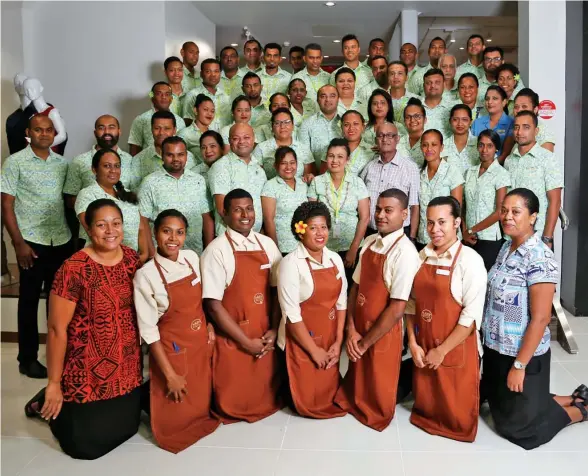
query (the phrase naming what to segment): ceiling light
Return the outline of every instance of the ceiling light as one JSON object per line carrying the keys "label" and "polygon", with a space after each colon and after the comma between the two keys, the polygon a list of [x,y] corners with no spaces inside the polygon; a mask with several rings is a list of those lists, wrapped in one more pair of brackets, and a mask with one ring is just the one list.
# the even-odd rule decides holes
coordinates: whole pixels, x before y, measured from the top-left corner
{"label": "ceiling light", "polygon": [[231,45],[229,46],[236,47],[239,45],[237,43],[231,43]]}
{"label": "ceiling light", "polygon": [[492,42],[492,37],[491,33],[488,33],[487,37],[485,41],[488,42]]}
{"label": "ceiling light", "polygon": [[323,58],[329,58],[329,56],[328,55],[324,55]]}
{"label": "ceiling light", "polygon": [[282,56],[282,59],[286,59],[286,57],[284,56]]}
{"label": "ceiling light", "polygon": [[460,50],[464,50],[466,48],[463,47],[459,47]]}
{"label": "ceiling light", "polygon": [[452,31],[450,38],[450,40],[448,40],[452,43],[455,43],[456,41],[455,37]]}
{"label": "ceiling light", "polygon": [[339,43],[342,41],[337,39],[332,41],[335,43]]}
{"label": "ceiling light", "polygon": [[328,7],[332,7],[336,5],[336,3],[331,1],[327,2],[324,4]]}

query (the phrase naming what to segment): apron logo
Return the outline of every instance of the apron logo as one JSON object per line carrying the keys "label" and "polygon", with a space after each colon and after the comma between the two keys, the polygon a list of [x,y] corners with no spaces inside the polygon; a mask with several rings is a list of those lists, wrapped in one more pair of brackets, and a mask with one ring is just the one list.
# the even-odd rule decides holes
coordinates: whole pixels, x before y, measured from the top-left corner
{"label": "apron logo", "polygon": [[196,319],[191,322],[191,326],[190,326],[192,331],[197,331],[201,329],[202,323],[201,319]]}
{"label": "apron logo", "polygon": [[264,295],[261,293],[256,293],[253,299],[255,304],[263,304],[264,300]]}
{"label": "apron logo", "polygon": [[421,318],[426,322],[431,322],[433,316],[432,312],[426,309],[421,312]]}
{"label": "apron logo", "polygon": [[359,306],[363,306],[364,305],[366,301],[366,296],[361,293],[359,293],[357,299],[357,303]]}
{"label": "apron logo", "polygon": [[332,308],[329,312],[329,320],[333,320],[335,319],[336,311],[335,313],[335,308]]}

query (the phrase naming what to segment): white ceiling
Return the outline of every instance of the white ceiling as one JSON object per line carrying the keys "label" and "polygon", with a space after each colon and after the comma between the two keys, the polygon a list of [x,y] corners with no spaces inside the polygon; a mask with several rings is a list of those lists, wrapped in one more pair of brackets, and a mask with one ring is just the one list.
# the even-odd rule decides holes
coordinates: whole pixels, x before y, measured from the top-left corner
{"label": "white ceiling", "polygon": [[[435,36],[448,37],[450,30],[455,30],[456,42],[450,46],[450,52],[461,58],[466,57],[465,50],[459,50],[459,46],[464,46],[468,36],[475,32],[485,36],[492,35],[493,44],[517,49],[517,1],[424,1],[411,2],[403,1],[383,1],[339,0],[335,7],[326,7],[323,1],[246,1],[194,1],[194,5],[216,25],[216,38],[217,54],[224,45],[238,43],[240,51],[245,39],[242,28],[247,26],[252,35],[262,43],[273,42],[304,46],[311,42],[319,42],[323,47],[324,53],[333,60],[341,55],[341,44],[332,42],[351,32],[357,35],[362,46],[362,56],[366,53],[369,40],[375,37],[382,37],[387,43],[391,36],[394,24],[402,9],[414,9],[421,13],[419,19],[419,48],[421,52],[421,62],[427,62],[426,52],[429,41]],[[283,51],[284,57],[288,50],[286,46]]]}

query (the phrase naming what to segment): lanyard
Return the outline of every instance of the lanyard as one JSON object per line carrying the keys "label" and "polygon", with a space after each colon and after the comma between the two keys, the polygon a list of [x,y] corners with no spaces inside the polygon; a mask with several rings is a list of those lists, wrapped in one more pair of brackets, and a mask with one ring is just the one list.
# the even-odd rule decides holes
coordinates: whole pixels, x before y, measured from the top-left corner
{"label": "lanyard", "polygon": [[[346,171],[338,191],[335,187],[332,179],[329,173],[329,179],[330,193],[327,197],[330,204],[334,211],[335,217],[335,221],[337,221],[341,210],[345,204],[348,194],[349,182],[347,182],[344,195],[346,195],[341,203],[341,197],[343,189],[343,185],[345,181],[347,173]],[[330,198],[334,196],[334,200],[332,202]]]}

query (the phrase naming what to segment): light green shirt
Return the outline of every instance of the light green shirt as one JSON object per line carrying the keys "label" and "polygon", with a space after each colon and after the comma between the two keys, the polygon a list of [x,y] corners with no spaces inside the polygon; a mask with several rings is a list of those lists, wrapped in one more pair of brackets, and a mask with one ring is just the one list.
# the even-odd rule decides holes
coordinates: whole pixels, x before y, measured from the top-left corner
{"label": "light green shirt", "polygon": [[442,97],[444,101],[452,102],[454,103],[460,100],[457,87],[457,83],[456,81],[454,88],[450,90],[446,89],[444,89]]}
{"label": "light green shirt", "polygon": [[240,69],[238,69],[236,74],[231,78],[229,79],[226,75],[224,71],[221,72],[221,85],[225,93],[232,99],[239,95],[243,94],[242,87],[242,80],[244,75]]}
{"label": "light green shirt", "polygon": [[182,93],[179,95],[172,93],[172,102],[170,106],[170,111],[177,115],[181,116],[183,111],[183,107],[184,101],[189,90],[183,89]]}
{"label": "light green shirt", "polygon": [[497,85],[496,81],[492,82],[488,81],[484,72],[480,77],[479,80],[478,94],[477,99],[477,103],[485,106],[485,96],[488,89],[491,85]]}
{"label": "light green shirt", "polygon": [[452,133],[449,121],[450,113],[455,101],[450,101],[443,98],[439,104],[433,108],[430,108],[423,100],[423,105],[425,109],[427,120],[425,124],[425,131],[431,129],[437,129],[446,137]]}
{"label": "light green shirt", "polygon": [[[78,217],[81,213],[85,213],[89,205],[94,201],[100,199],[111,199],[118,205],[122,212],[123,216],[123,244],[137,251],[139,250],[138,242],[140,222],[139,205],[123,201],[107,193],[96,183],[92,183],[87,187],[81,190],[78,195],[75,204],[75,212]],[[79,237],[89,242],[89,238],[83,226],[79,226]]]}
{"label": "light green shirt", "polygon": [[466,146],[459,152],[452,135],[445,139],[444,140],[444,148],[440,155],[450,164],[454,166],[464,174],[473,166],[480,164],[479,153],[477,147],[477,138],[469,134]]}
{"label": "light green shirt", "polygon": [[273,75],[269,75],[264,68],[259,74],[265,95],[269,99],[275,93],[287,94],[288,86],[292,76],[290,73],[278,67],[278,71]]}
{"label": "light green shirt", "polygon": [[520,80],[519,80],[510,97],[507,102],[508,112],[508,114],[512,117],[514,117],[514,107],[515,99],[519,92],[524,88],[524,83]]}
{"label": "light green shirt", "polygon": [[375,152],[369,148],[360,143],[360,145],[352,152],[346,167],[348,173],[355,175],[359,175],[363,170],[368,163],[374,158]]}
{"label": "light green shirt", "polygon": [[[136,176],[135,186],[130,189],[133,190],[138,190],[141,183],[147,176],[157,171],[163,170],[162,166],[163,162],[162,157],[157,152],[154,145],[152,145],[143,150],[132,159],[132,173],[135,178]],[[197,164],[192,153],[188,151],[187,156],[186,169],[192,169]]]}
{"label": "light green shirt", "polygon": [[218,121],[219,128],[231,122],[232,121],[231,108],[231,99],[222,88],[220,82],[215,93],[211,93],[203,84],[189,91],[184,100],[182,117],[194,120],[195,119],[194,106],[196,99],[199,94],[204,94],[212,100],[215,106],[215,121]]}
{"label": "light green shirt", "polygon": [[251,108],[251,116],[250,123],[252,127],[257,128],[263,125],[270,123],[272,116],[263,100],[256,106]]}
{"label": "light green shirt", "polygon": [[485,73],[483,67],[483,63],[475,67],[471,62],[469,58],[466,62],[457,67],[455,78],[457,82],[461,76],[466,73],[471,73],[475,74],[480,79]]}
{"label": "light green shirt", "polygon": [[322,160],[326,155],[327,148],[330,142],[333,138],[339,138],[343,137],[340,123],[341,117],[337,114],[329,121],[321,111],[320,111],[303,122],[298,132],[298,140],[309,147],[315,159],[315,163],[319,166]]}
{"label": "light green shirt", "polygon": [[[252,155],[263,168],[267,176],[268,180],[277,176],[277,172],[274,165],[275,163],[275,153],[278,148],[278,146],[274,137],[270,138],[270,139],[258,144],[252,154]],[[305,165],[314,163],[314,158],[309,148],[304,144],[293,138],[292,143],[290,146],[295,152],[297,157],[297,165],[296,176],[301,177],[303,176]]]}
{"label": "light green shirt", "polygon": [[546,122],[541,119],[538,119],[539,124],[538,125],[538,133],[536,137],[537,143],[541,146],[546,143],[551,143],[555,145],[556,141],[556,137],[552,130],[549,127]]}
{"label": "light green shirt", "polygon": [[308,187],[300,178],[296,178],[295,191],[280,177],[276,176],[270,180],[264,185],[261,196],[275,199],[276,203],[275,215],[274,220],[279,250],[283,253],[289,253],[295,249],[298,243],[291,230],[291,223],[293,214],[299,205],[307,201],[307,195]]}
{"label": "light green shirt", "polygon": [[[91,150],[79,155],[72,160],[68,167],[67,176],[63,189],[63,193],[75,196],[83,189],[95,183],[95,176],[92,170],[92,159],[97,150],[95,145]],[[118,153],[121,159],[121,181],[125,187],[130,190],[134,190],[140,182],[140,178],[134,173],[132,165],[134,161],[132,156],[119,148],[115,151]]]}
{"label": "light green shirt", "polygon": [[139,214],[153,222],[161,211],[174,208],[184,214],[189,224],[184,247],[194,251],[199,255],[203,252],[203,240],[202,236],[203,222],[202,215],[211,211],[207,195],[207,186],[203,177],[190,170],[185,169],[179,180],[161,168],[145,178],[139,191]]}
{"label": "light green shirt", "polygon": [[307,92],[307,99],[309,99],[315,103],[317,103],[317,94],[319,89],[324,85],[329,84],[330,78],[330,74],[322,69],[320,71],[316,76],[311,76],[306,67],[294,75],[293,75],[291,79],[299,79],[303,80],[306,86]]}
{"label": "light green shirt", "polygon": [[417,64],[415,64],[415,67],[410,71],[409,71],[407,75],[406,88],[409,92],[414,94],[417,96],[419,96],[417,91],[411,90],[414,85],[414,81],[412,81],[414,77],[421,69],[421,67]]}
{"label": "light green shirt", "polygon": [[[257,232],[261,230],[263,222],[263,217],[260,196],[262,190],[267,180],[266,174],[256,159],[252,157],[248,165],[232,151],[215,162],[209,170],[208,177],[211,193],[213,195],[226,195],[231,191],[238,188],[245,190],[252,195],[255,212],[255,222],[253,230]],[[223,221],[217,210],[216,215],[216,235],[220,236],[226,229]]]}
{"label": "light green shirt", "polygon": [[252,72],[255,73],[259,76],[262,70],[263,72],[264,68],[262,62],[258,67],[253,70],[248,68],[248,66],[246,65],[240,68],[239,71],[243,78],[248,72]]}
{"label": "light green shirt", "polygon": [[[466,206],[466,228],[470,229],[482,221],[495,212],[496,208],[496,193],[499,189],[511,186],[511,179],[509,173],[501,166],[497,160],[494,160],[488,169],[480,176],[480,164],[470,167],[465,174],[464,194],[464,198]],[[498,221],[484,230],[477,232],[478,239],[496,241],[502,239],[502,235]]]}
{"label": "light green shirt", "polygon": [[[197,164],[202,162],[202,154],[200,148],[200,138],[205,131],[200,130],[197,126],[195,120],[191,125],[182,130],[178,135],[180,137],[186,142],[187,147],[189,151],[193,156]],[[219,131],[219,125],[216,119],[209,125],[209,130]]]}
{"label": "light green shirt", "polygon": [[419,169],[423,167],[425,161],[423,153],[421,149],[421,139],[419,139],[411,148],[408,134],[401,136],[398,144],[397,149],[402,156],[412,159],[418,167]]}
{"label": "light green shirt", "polygon": [[24,240],[41,245],[54,246],[62,245],[70,241],[71,235],[65,219],[63,192],[63,188],[67,173],[68,165],[66,159],[50,150],[48,158],[44,160],[36,156],[30,145],[24,149],[8,157],[2,167],[1,192],[15,197],[14,207],[17,223]]}
{"label": "light green shirt", "polygon": [[344,64],[331,73],[330,80],[330,84],[335,85],[336,83],[335,77],[337,72],[344,67],[348,68],[354,71],[355,75],[355,79],[356,83],[355,88],[356,93],[364,86],[368,84],[373,78],[373,75],[370,68],[360,61],[358,65],[355,69],[348,66],[344,61]]}
{"label": "light green shirt", "polygon": [[349,110],[354,110],[360,113],[365,121],[369,120],[368,119],[367,109],[367,105],[359,100],[356,95],[352,103],[348,109],[340,98],[338,104],[337,115],[342,117],[345,112]]}
{"label": "light green shirt", "polygon": [[404,110],[408,102],[411,98],[415,98],[423,102],[423,98],[405,89],[405,94],[401,97],[397,99],[392,98],[392,102],[394,111],[394,115],[395,121],[400,122],[398,123],[404,124]]}
{"label": "light green shirt", "polygon": [[183,73],[182,86],[185,91],[189,91],[201,85],[202,81],[197,71],[192,74],[184,64],[183,69]]}
{"label": "light green shirt", "polygon": [[[136,145],[144,149],[154,143],[151,124],[151,118],[155,112],[154,107],[138,116],[133,120],[127,144]],[[176,122],[176,131],[179,132],[186,127],[183,119],[179,115],[174,114]]]}
{"label": "light green shirt", "polygon": [[504,167],[511,175],[512,184],[511,189],[518,188],[526,188],[534,192],[539,200],[539,211],[534,229],[539,233],[543,233],[548,205],[547,193],[548,191],[564,187],[564,183],[561,165],[553,153],[536,144],[522,157],[516,143],[510,155],[505,160]]}
{"label": "light green shirt", "polygon": [[359,100],[360,101],[367,106],[372,93],[377,89],[381,89],[387,91],[387,87],[381,87],[374,78],[369,81],[369,82],[358,90],[356,95]]}
{"label": "light green shirt", "polygon": [[317,103],[310,100],[309,101],[308,97],[302,102],[303,110],[303,114],[300,113],[293,107],[290,108],[294,119],[294,133],[296,134],[300,127],[302,122],[306,120],[314,114],[316,114],[319,110]]}
{"label": "light green shirt", "polygon": [[329,249],[336,252],[349,250],[355,235],[359,219],[358,206],[360,200],[369,198],[369,193],[365,184],[362,179],[355,175],[347,173],[338,190],[334,190],[331,179],[330,174],[327,172],[314,178],[308,189],[308,198],[323,202],[328,208],[331,214],[332,224],[327,245]]}
{"label": "light green shirt", "polygon": [[426,213],[429,202],[434,198],[442,196],[449,196],[452,190],[463,184],[464,180],[461,171],[446,162],[442,160],[433,179],[429,181],[427,169],[425,167],[421,172],[419,196],[420,218],[417,237],[418,243],[427,244],[431,241],[426,231],[427,227]]}
{"label": "light green shirt", "polygon": [[412,74],[412,77],[409,72],[409,79],[407,83],[407,89],[414,94],[420,96],[424,96],[424,74],[431,69],[433,69],[433,67],[430,63],[423,67],[420,67],[418,71]]}

